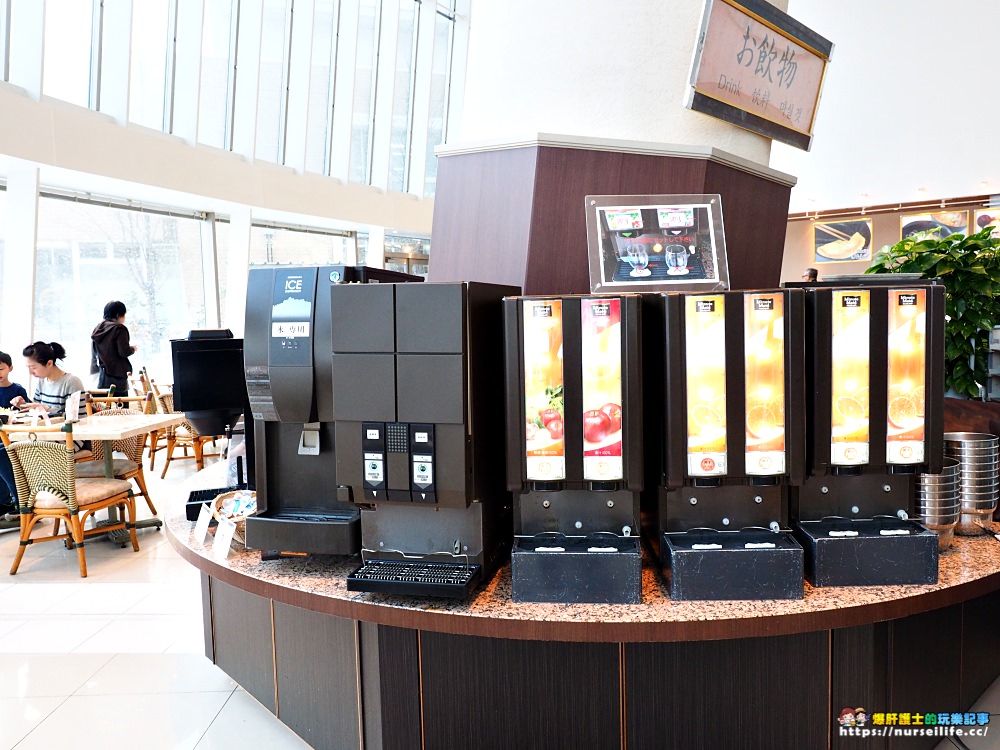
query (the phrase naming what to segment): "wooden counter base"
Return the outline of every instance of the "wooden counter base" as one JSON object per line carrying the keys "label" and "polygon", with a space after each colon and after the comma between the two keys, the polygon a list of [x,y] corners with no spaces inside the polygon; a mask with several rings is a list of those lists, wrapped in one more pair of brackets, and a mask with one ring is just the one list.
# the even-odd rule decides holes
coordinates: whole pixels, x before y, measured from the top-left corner
{"label": "wooden counter base", "polygon": [[1000,673],[1000,649],[989,648],[1000,610],[1000,544],[993,537],[961,538],[942,557],[938,585],[807,589],[802,601],[671,602],[655,570],[644,568],[642,605],[548,605],[512,603],[508,566],[468,601],[421,600],[347,592],[342,577],[358,565],[357,559],[323,558],[261,562],[259,551],[234,553],[222,563],[211,558],[211,538],[204,546],[193,541],[193,524],[175,514],[166,521],[173,547],[203,573],[207,653],[221,668],[316,748],[442,748],[696,748],[933,747],[941,738],[869,739],[839,736],[836,716],[843,707],[863,707],[869,712],[965,711]]}

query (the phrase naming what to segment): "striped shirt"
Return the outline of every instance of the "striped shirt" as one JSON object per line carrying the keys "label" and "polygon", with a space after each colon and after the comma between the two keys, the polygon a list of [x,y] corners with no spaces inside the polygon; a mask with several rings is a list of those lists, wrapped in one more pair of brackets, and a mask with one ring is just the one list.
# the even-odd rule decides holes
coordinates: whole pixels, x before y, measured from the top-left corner
{"label": "striped shirt", "polygon": [[[65,373],[62,377],[53,382],[43,379],[39,382],[33,398],[34,402],[45,406],[50,416],[64,416],[67,398],[75,392],[83,391],[84,387],[80,378],[69,373]],[[78,416],[82,418],[86,417],[86,402],[81,396]]]}

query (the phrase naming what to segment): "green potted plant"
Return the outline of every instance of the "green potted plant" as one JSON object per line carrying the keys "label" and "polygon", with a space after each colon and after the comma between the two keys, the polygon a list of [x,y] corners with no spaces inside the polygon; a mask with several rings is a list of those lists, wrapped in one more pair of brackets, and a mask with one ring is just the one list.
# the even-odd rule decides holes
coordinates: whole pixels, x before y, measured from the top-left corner
{"label": "green potted plant", "polygon": [[990,330],[1000,322],[998,303],[1000,296],[1000,238],[992,236],[993,228],[988,228],[968,236],[957,234],[941,237],[935,232],[919,233],[878,251],[866,273],[918,273],[924,278],[940,278],[946,287],[945,365],[945,387],[955,395],[975,399],[980,398],[980,385],[986,386],[988,372],[988,343]]}

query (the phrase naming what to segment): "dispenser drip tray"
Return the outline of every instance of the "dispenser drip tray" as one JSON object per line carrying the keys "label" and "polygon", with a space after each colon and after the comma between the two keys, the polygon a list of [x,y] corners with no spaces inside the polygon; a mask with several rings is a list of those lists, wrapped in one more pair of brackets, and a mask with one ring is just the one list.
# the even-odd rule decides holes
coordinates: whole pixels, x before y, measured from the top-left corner
{"label": "dispenser drip tray", "polygon": [[438,562],[417,562],[373,559],[366,562],[346,578],[348,590],[389,594],[462,598],[470,594],[482,579],[482,567],[477,564]]}
{"label": "dispenser drip tray", "polygon": [[790,532],[754,528],[735,531],[719,531],[712,529],[695,529],[684,532],[663,532],[661,547],[661,563],[670,570],[670,598],[674,600],[799,599],[803,597],[803,549]]}
{"label": "dispenser drip tray", "polygon": [[248,547],[263,550],[278,550],[343,556],[356,554],[360,549],[360,512],[352,507],[342,510],[318,508],[282,508],[275,510],[268,510],[247,518],[246,533]]}
{"label": "dispenser drip tray", "polygon": [[936,534],[915,521],[890,517],[865,519],[829,518],[821,520],[797,522],[794,533],[804,547],[806,555],[806,577],[813,586],[936,584],[938,577],[938,542]]}
{"label": "dispenser drip tray", "polygon": [[599,533],[584,538],[546,532],[532,537],[515,537],[511,558],[512,597],[515,602],[590,603],[641,603],[641,549],[638,537],[622,537],[609,533]]}

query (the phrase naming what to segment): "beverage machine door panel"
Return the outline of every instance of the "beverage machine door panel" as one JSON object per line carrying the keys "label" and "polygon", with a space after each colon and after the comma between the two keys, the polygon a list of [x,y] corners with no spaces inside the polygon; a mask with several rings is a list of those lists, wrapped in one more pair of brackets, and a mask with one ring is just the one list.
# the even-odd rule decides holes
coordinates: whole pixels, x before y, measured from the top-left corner
{"label": "beverage machine door panel", "polygon": [[309,267],[275,269],[271,298],[270,338],[268,352],[271,392],[278,417],[284,422],[310,422],[314,413],[313,384],[313,358],[314,310],[317,270]]}

